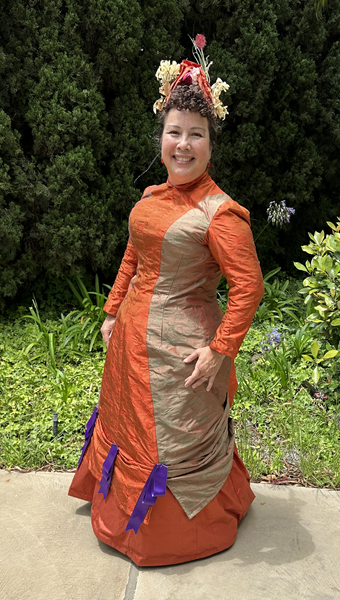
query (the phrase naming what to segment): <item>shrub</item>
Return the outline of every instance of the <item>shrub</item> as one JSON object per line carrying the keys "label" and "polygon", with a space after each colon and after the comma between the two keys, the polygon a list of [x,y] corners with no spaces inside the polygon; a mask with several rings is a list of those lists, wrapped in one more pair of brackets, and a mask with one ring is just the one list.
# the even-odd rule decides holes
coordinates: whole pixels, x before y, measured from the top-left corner
{"label": "shrub", "polygon": [[287,290],[289,283],[287,279],[284,283],[277,278],[270,280],[282,269],[278,268],[271,271],[264,276],[264,282],[265,292],[255,316],[255,321],[259,322],[269,320],[273,325],[276,319],[282,321],[285,315],[289,317],[298,323],[300,323],[301,314],[296,304],[299,298],[295,296],[291,298],[287,295]]}
{"label": "shrub", "polygon": [[127,217],[146,186],[164,181],[167,173],[158,160],[138,181],[138,190],[133,183],[155,156],[153,137],[155,122],[151,107],[158,94],[155,73],[161,59],[191,58],[191,43],[187,34],[205,33],[208,40],[207,53],[212,57],[211,80],[219,76],[231,85],[224,100],[231,111],[223,126],[218,146],[214,149],[212,174],[219,186],[251,211],[255,235],[265,226],[265,210],[271,202],[281,203],[283,199],[296,209],[296,220],[284,231],[269,229],[257,248],[266,271],[280,264],[287,272],[308,231],[325,215],[334,220],[340,188],[338,173],[340,80],[338,76],[340,19],[340,3],[336,3],[317,20],[313,0],[302,2],[264,0],[260,7],[251,0],[236,3],[163,0],[103,0],[33,1],[14,0],[2,3],[1,35],[0,144],[0,298],[7,300],[25,291],[30,295],[42,278],[81,275],[83,280],[97,272],[107,281],[112,281],[119,265],[127,237]]}
{"label": "shrub", "polygon": [[311,242],[301,247],[305,252],[313,256],[311,261],[307,260],[305,265],[298,262],[293,263],[298,270],[308,273],[308,275],[304,280],[300,293],[305,296],[305,303],[311,305],[311,311],[307,318],[307,321],[318,326],[319,330],[325,335],[332,345],[337,345],[340,341],[340,218],[335,226],[332,222],[327,222],[333,233],[326,235],[323,231],[310,234]]}

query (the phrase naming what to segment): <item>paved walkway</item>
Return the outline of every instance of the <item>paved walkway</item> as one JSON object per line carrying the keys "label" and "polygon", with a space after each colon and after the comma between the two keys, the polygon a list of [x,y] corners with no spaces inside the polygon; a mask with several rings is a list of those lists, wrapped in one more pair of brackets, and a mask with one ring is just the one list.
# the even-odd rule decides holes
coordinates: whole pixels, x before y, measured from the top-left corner
{"label": "paved walkway", "polygon": [[67,496],[67,490],[73,475],[64,473],[21,473],[0,471],[0,600],[283,600],[300,599],[317,600],[340,599],[340,492],[256,484],[252,485],[257,497],[245,519],[240,523],[238,539],[231,549],[209,558],[173,567],[138,568],[125,557],[96,539],[92,531],[90,520],[90,504]]}

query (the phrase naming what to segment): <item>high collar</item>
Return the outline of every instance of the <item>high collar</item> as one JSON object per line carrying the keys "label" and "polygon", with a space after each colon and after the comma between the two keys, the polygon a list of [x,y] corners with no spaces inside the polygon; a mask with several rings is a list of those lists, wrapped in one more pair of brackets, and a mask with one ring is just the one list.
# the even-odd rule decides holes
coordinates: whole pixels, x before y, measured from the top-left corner
{"label": "high collar", "polygon": [[193,188],[203,184],[207,182],[210,178],[210,176],[208,172],[208,167],[201,176],[191,181],[184,184],[178,185],[173,185],[170,181],[168,177],[167,182],[167,186],[170,188],[176,189],[180,191],[184,190],[186,191]]}

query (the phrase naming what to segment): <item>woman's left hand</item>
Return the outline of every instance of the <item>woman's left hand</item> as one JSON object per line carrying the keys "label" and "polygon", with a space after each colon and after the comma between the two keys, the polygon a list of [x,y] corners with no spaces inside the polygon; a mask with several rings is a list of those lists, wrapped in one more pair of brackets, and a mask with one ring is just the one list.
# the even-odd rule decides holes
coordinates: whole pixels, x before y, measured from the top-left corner
{"label": "woman's left hand", "polygon": [[225,358],[230,362],[230,358],[213,350],[208,346],[197,349],[184,360],[185,363],[189,363],[196,359],[197,361],[192,375],[185,380],[185,387],[192,385],[193,390],[208,380],[207,391],[210,391],[213,385],[216,376],[220,368],[222,363]]}

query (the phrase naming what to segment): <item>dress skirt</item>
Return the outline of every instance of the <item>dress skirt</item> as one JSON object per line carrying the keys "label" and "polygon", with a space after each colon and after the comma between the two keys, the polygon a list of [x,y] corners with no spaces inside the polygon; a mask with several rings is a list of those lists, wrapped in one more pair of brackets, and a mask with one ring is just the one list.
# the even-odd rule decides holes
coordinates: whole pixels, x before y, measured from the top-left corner
{"label": "dress skirt", "polygon": [[178,564],[206,557],[229,548],[236,540],[238,523],[248,510],[255,497],[250,487],[248,474],[234,446],[234,457],[232,469],[225,483],[217,495],[196,516],[189,520],[184,511],[169,489],[167,489],[165,496],[158,498],[155,506],[151,507],[148,522],[141,525],[136,535],[133,530],[125,531],[129,516],[117,504],[114,494],[109,494],[104,501],[102,494],[98,494],[99,483],[89,470],[85,458],[76,473],[68,494],[92,503],[91,517],[94,533],[98,539],[126,555],[138,566],[154,566]]}

